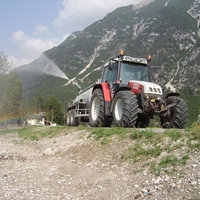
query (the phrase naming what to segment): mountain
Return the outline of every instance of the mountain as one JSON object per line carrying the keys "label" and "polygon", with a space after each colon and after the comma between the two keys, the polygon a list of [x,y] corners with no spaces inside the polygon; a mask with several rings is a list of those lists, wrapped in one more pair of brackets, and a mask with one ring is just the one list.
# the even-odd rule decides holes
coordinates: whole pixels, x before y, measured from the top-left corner
{"label": "mountain", "polygon": [[[82,31],[75,32],[59,45],[44,52],[41,57],[29,64],[19,67],[16,71],[23,83],[24,96],[27,101],[32,100],[40,92],[45,96],[52,94],[58,96],[67,106],[67,101],[72,99],[78,94],[78,88],[70,83],[73,79],[84,88],[94,82],[100,77],[101,73],[100,67],[109,59],[118,55],[120,50],[124,50],[126,55],[137,57],[145,57],[150,53],[152,57],[151,65],[162,66],[162,73],[161,84],[172,89],[176,88],[180,90],[190,90],[197,91],[200,85],[200,0],[152,0],[136,6],[130,5],[125,7],[121,7],[108,14],[102,19],[90,25]],[[62,86],[68,81],[45,74],[43,68],[47,68],[45,62],[41,61],[44,55],[56,66],[67,75],[70,80],[67,86]]]}

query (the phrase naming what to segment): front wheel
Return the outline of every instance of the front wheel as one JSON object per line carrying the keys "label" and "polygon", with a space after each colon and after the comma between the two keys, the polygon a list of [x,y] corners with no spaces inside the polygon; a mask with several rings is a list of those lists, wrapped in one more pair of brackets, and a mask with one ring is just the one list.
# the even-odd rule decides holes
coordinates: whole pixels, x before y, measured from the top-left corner
{"label": "front wheel", "polygon": [[111,126],[112,118],[108,116],[105,116],[105,102],[103,94],[103,91],[101,89],[97,88],[98,89],[95,89],[92,95],[90,104],[89,115],[89,121],[91,126],[96,127],[101,126],[105,127],[107,126]]}
{"label": "front wheel", "polygon": [[119,91],[114,99],[113,106],[113,116],[114,122],[116,126],[131,127],[135,127],[136,122],[138,117],[138,104],[137,99],[134,93],[130,91]]}
{"label": "front wheel", "polygon": [[161,116],[161,126],[164,128],[176,128],[183,129],[185,126],[187,122],[188,114],[187,104],[185,102],[182,98],[175,96],[171,96],[166,99],[168,105],[173,103],[177,104],[174,107],[170,108],[169,113],[169,115],[165,117]]}

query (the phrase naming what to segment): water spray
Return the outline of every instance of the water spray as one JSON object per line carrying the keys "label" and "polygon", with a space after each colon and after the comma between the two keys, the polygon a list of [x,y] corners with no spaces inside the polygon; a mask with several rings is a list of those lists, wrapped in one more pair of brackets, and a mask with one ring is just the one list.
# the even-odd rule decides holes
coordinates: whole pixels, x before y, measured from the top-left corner
{"label": "water spray", "polygon": [[80,90],[81,90],[81,86],[75,81],[73,81],[77,78],[76,77],[72,79],[70,79],[66,76],[64,72],[59,69],[61,68],[57,67],[57,66],[54,62],[49,59],[48,59],[46,55],[42,54],[39,59],[38,62],[34,63],[31,64],[33,64],[33,68],[38,71],[38,72],[47,74],[64,79],[68,81],[63,87],[69,85],[71,83],[79,88],[77,89]]}

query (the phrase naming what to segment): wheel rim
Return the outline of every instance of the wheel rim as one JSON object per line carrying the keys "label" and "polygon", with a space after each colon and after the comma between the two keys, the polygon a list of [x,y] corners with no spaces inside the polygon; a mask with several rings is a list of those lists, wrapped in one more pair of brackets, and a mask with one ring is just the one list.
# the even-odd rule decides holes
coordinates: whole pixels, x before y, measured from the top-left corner
{"label": "wheel rim", "polygon": [[119,120],[117,121],[121,120],[123,113],[123,103],[121,99],[119,98],[116,102],[114,111],[116,120]]}
{"label": "wheel rim", "polygon": [[99,113],[100,103],[99,98],[97,97],[95,97],[92,102],[91,111],[91,115],[93,120],[95,121],[97,118]]}

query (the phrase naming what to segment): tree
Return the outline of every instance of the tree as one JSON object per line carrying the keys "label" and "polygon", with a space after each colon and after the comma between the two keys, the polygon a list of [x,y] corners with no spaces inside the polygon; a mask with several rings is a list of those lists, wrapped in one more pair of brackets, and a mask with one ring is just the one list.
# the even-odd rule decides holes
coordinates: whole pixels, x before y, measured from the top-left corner
{"label": "tree", "polygon": [[19,114],[22,103],[22,87],[21,83],[18,78],[15,72],[16,71],[11,71],[11,63],[8,61],[7,56],[4,55],[3,52],[0,52],[0,113],[3,114]]}
{"label": "tree", "polygon": [[44,102],[43,98],[41,94],[38,94],[38,95],[35,101],[35,112],[37,113],[38,112],[42,112],[44,109]]}
{"label": "tree", "polygon": [[45,104],[45,106],[46,116],[49,121],[56,122],[56,123],[61,125],[62,123],[63,125],[64,120],[64,116],[61,102],[57,100],[58,99],[54,96],[52,96],[48,98]]}
{"label": "tree", "polygon": [[8,61],[7,56],[4,55],[3,52],[0,52],[0,74],[4,74],[11,70],[11,67],[12,63]]}
{"label": "tree", "polygon": [[13,114],[18,115],[20,112],[21,107],[22,103],[22,87],[21,83],[18,78],[15,72],[13,71],[10,72],[10,73],[6,75],[6,79],[5,84],[3,90],[3,96],[1,106],[1,112],[4,114]]}

